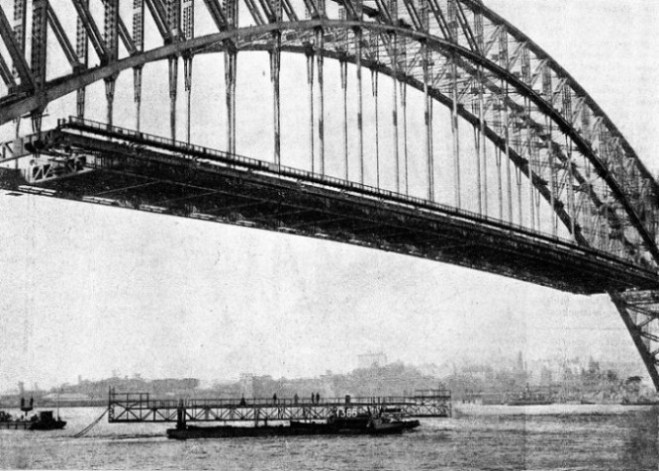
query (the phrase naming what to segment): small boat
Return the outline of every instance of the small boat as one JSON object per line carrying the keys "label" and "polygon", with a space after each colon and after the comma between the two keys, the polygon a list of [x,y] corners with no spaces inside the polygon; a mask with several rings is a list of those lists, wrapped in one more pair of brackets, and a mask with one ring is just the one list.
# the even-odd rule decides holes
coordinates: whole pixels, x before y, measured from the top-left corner
{"label": "small boat", "polygon": [[67,422],[60,419],[59,417],[55,418],[52,411],[40,411],[38,415],[34,415],[30,418],[24,418],[14,417],[10,414],[0,410],[0,429],[29,430],[54,430],[63,429]]}

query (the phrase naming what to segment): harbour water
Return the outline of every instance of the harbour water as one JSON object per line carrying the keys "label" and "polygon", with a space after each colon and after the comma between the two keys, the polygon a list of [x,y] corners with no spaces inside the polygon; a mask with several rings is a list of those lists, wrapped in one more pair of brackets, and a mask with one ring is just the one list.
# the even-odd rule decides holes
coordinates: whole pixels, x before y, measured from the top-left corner
{"label": "harbour water", "polygon": [[250,438],[174,441],[165,438],[166,424],[108,424],[105,418],[86,436],[79,438],[72,437],[101,414],[104,409],[94,408],[61,409],[61,416],[69,422],[65,430],[45,432],[0,430],[0,467],[13,469],[179,469],[266,470],[569,470],[659,471],[659,408],[646,406],[632,407],[606,405],[551,405],[522,407],[490,406],[456,406],[454,418],[422,420],[422,426],[416,431],[397,436]]}

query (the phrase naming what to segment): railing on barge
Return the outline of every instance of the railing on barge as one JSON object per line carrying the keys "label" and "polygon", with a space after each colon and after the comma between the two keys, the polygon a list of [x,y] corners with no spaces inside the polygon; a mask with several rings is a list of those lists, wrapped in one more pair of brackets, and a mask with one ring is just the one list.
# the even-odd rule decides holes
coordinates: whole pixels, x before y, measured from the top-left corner
{"label": "railing on barge", "polygon": [[109,396],[109,422],[179,422],[179,414],[184,414],[184,421],[212,422],[252,421],[325,420],[332,416],[341,415],[350,416],[380,412],[387,412],[405,417],[451,417],[451,393],[445,390],[425,390],[412,396],[368,397],[321,398],[313,401],[309,398],[290,398],[214,399],[155,399],[148,393],[118,393],[111,389]]}

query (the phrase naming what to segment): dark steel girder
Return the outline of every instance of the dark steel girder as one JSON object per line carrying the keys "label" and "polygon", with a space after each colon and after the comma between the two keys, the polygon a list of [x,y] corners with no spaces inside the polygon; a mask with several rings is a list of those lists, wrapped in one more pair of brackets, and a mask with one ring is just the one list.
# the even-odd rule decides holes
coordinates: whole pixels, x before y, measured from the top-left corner
{"label": "dark steel girder", "polygon": [[316,227],[320,228],[324,224],[341,221],[345,221],[346,217],[345,216],[330,214],[329,217],[325,217],[321,219],[310,220],[298,223],[292,226],[295,229],[302,229],[308,227]]}
{"label": "dark steel girder", "polygon": [[[129,54],[132,55],[138,52],[135,44],[125,23],[121,17],[121,16],[118,12],[117,17],[117,28],[119,35],[119,37],[124,45],[124,46]],[[102,0],[105,5],[109,0]]]}
{"label": "dark steel girder", "polygon": [[408,13],[412,21],[413,25],[416,30],[421,31],[424,29],[420,17],[416,8],[412,0],[403,0]]}
{"label": "dark steel girder", "polygon": [[0,77],[5,84],[10,90],[17,85],[12,74],[12,72],[4,58],[0,52]]}
{"label": "dark steel girder", "polygon": [[25,88],[30,90],[34,89],[34,83],[29,65],[25,59],[22,51],[16,41],[13,30],[10,25],[3,8],[0,4],[0,35],[7,49],[13,64],[17,71],[21,81],[21,84],[25,86]]}
{"label": "dark steel girder", "polygon": [[609,295],[620,314],[645,365],[650,375],[656,390],[659,391],[659,361],[656,356],[656,353],[650,350],[643,339],[642,326],[635,324],[630,315],[629,311],[629,307],[622,293],[610,290]]}
{"label": "dark steel girder", "polygon": [[[99,142],[77,134],[81,131],[90,130],[74,121],[65,125],[64,129],[72,128],[76,134],[72,135],[66,134],[60,136],[59,131],[48,132],[43,138],[43,142],[51,142],[48,146],[56,144],[63,138],[71,145],[81,146],[82,149],[98,149],[106,152],[117,151],[124,147],[117,147],[116,140],[118,136],[130,144],[121,152],[131,154],[138,151],[143,154],[149,154],[149,150],[139,145],[143,143],[142,134],[122,132],[118,135],[103,128],[92,127],[93,133],[112,138],[112,142]],[[171,143],[158,141],[149,145],[150,149],[154,147],[169,152],[179,153],[182,149]],[[192,148],[187,150],[193,157],[205,159],[215,159],[216,157],[209,156],[206,152]],[[262,171],[268,168],[268,164],[261,161],[252,159],[254,164],[244,163],[240,164]],[[325,185],[343,187],[342,181],[337,182],[316,176],[311,179]],[[414,203],[420,208],[432,209],[437,206],[418,199]],[[281,167],[278,173],[286,177],[297,178],[298,171],[294,170],[291,174],[285,169]],[[507,224],[489,218],[488,223],[503,228],[510,228]],[[516,231],[524,232],[533,237],[537,237],[540,235],[520,227],[515,227]],[[396,201],[407,202],[406,198],[390,193],[389,198]],[[374,196],[379,195],[379,191],[365,187],[361,190]],[[225,159],[220,159],[219,162],[230,163]],[[453,210],[457,216],[460,211]],[[449,210],[449,207],[444,207],[444,210]]]}
{"label": "dark steel girder", "polygon": [[[231,197],[235,199],[229,204],[225,203],[221,207],[224,212],[230,212],[238,209],[255,207],[269,202],[262,198],[240,197],[240,203],[236,204],[235,200],[239,199],[229,191],[222,189],[214,189],[189,183],[165,179],[133,172],[127,170],[103,169],[103,174],[132,178],[141,182],[124,186],[120,185],[108,191],[94,192],[91,196],[117,200],[124,199],[130,199],[130,193],[143,193],[152,195],[148,205],[157,206],[167,205],[167,208],[177,207],[182,203],[197,199],[206,199],[219,196]],[[173,197],[166,199],[158,199],[162,194],[152,188],[159,187],[166,187],[169,193],[176,191],[180,196]]]}
{"label": "dark steel girder", "polygon": [[258,0],[261,6],[261,8],[266,17],[270,23],[276,23],[277,21],[276,14],[275,16],[274,5],[268,0]]}
{"label": "dark steel girder", "polygon": [[124,46],[129,54],[132,55],[136,54],[139,52],[132,38],[128,29],[120,15],[118,21],[118,28],[119,36]]}
{"label": "dark steel girder", "polygon": [[[71,146],[76,145],[84,149],[98,149],[104,152],[120,152],[124,155],[152,153],[157,148],[169,153],[179,154],[183,151],[193,158],[212,160],[231,165],[231,158],[222,153],[215,153],[196,146],[192,147],[160,140],[149,140],[142,134],[126,130],[115,132],[103,126],[94,125],[90,128],[78,120],[72,120],[62,124],[62,130],[57,130],[47,133],[42,141],[50,142],[49,146],[60,145],[64,142]],[[360,193],[381,198],[381,190],[371,188],[340,180],[330,179],[309,173],[305,178],[312,182],[327,186],[343,189],[347,183],[351,189],[358,187]],[[483,224],[507,231],[515,231],[548,243],[561,244],[556,239],[519,227],[509,225],[500,221],[478,216]],[[413,203],[418,210],[436,210],[441,207],[441,211],[459,218],[466,216],[472,218],[477,216],[454,208],[414,198]],[[267,163],[254,159],[241,158],[239,166],[268,173],[272,170]],[[276,173],[279,177],[300,179],[300,170],[281,167]],[[409,198],[385,191],[387,200],[409,205]],[[110,138],[111,142],[79,135],[80,132]],[[274,200],[280,200],[280,194],[274,193],[270,196]],[[433,225],[433,231],[441,233],[441,227]],[[626,261],[626,266],[631,268],[636,265]],[[119,146],[118,140],[124,141],[127,145]],[[379,212],[380,208],[375,207],[372,211]],[[321,207],[322,212],[327,212],[327,208]],[[606,252],[596,251],[594,253],[604,254]],[[69,127],[75,134],[69,134]],[[611,258],[620,261],[616,256]],[[491,244],[497,244],[494,239]]]}
{"label": "dark steel girder", "polygon": [[[281,219],[285,217],[298,216],[306,213],[310,213],[312,210],[306,208],[288,204],[282,204],[276,213],[276,217]],[[257,222],[265,223],[270,216],[268,215],[260,218],[256,217],[251,219]],[[285,211],[281,210],[284,208],[288,209]]]}
{"label": "dark steel girder", "polygon": [[108,190],[95,193],[94,196],[107,196],[112,194],[115,193],[142,187],[154,185],[157,182],[153,181],[147,181],[149,182],[142,183],[128,187],[122,188],[116,188]]}
{"label": "dark steel girder", "polygon": [[[397,227],[420,235],[431,234],[436,238],[433,244],[420,252],[409,246],[417,236],[396,242],[386,241],[388,230],[376,236],[375,245],[381,249],[449,262],[574,292],[593,293],[606,288],[625,289],[636,286],[649,290],[658,286],[652,273],[602,253],[535,234],[526,234],[523,230],[484,220],[476,215],[465,216],[450,208],[419,208],[406,204],[406,198],[392,193],[380,194],[380,199],[368,196],[371,191],[380,192],[366,187],[357,188],[349,182],[334,181],[336,188],[329,188],[327,178],[316,186],[314,174],[295,172],[297,179],[288,179],[253,160],[263,170],[255,172],[249,170],[250,161],[236,161],[244,168],[198,164],[193,155],[168,152],[166,143],[150,145],[151,151],[121,142],[124,133],[116,133],[112,141],[86,138],[79,135],[52,131],[43,137],[49,143],[45,152],[74,148],[101,157],[97,170],[43,182],[39,186],[59,191],[58,197],[81,199],[95,188],[107,189],[116,186],[135,189],[124,194],[126,201],[117,205],[135,208],[162,202],[164,194],[185,195],[181,187],[194,188],[199,198],[203,198],[203,192],[217,190],[234,193],[236,199],[253,199],[241,211],[249,222],[252,216],[260,219],[265,215],[259,199],[270,205],[279,201],[288,206],[301,204],[315,211],[340,215],[348,220],[346,224],[318,236],[312,228],[306,235],[356,243],[369,242],[370,238],[355,242],[348,240],[351,226],[378,223],[384,228]],[[471,250],[442,252],[442,246],[455,245],[456,238],[460,240],[471,239],[478,251]],[[189,217],[192,207],[175,203],[163,211],[167,214]],[[269,223],[254,226],[271,229],[277,228],[280,214],[273,210]],[[142,183],[155,179],[162,188],[138,187]],[[162,153],[154,148],[162,146]]]}
{"label": "dark steel girder", "polygon": [[227,29],[227,21],[218,0],[203,0],[219,32]]}
{"label": "dark steel girder", "polygon": [[549,67],[565,78],[570,86],[579,96],[584,97],[585,101],[597,114],[603,118],[603,122],[607,129],[611,131],[620,141],[623,147],[628,154],[639,162],[639,167],[644,177],[650,181],[655,190],[655,194],[659,194],[659,184],[648,170],[642,163],[627,140],[604,111],[579,83],[543,49],[520,30],[495,12],[485,6],[481,0],[460,0],[475,12],[481,13],[494,23],[504,25],[508,33],[516,39],[524,44],[528,49],[539,57],[543,57]]}
{"label": "dark steel girder", "polygon": [[[533,183],[536,187],[541,195],[549,202],[551,197],[549,191],[539,176],[532,174],[533,178]],[[566,227],[570,227],[570,219],[561,202],[557,200],[554,203],[554,209],[557,214]],[[528,172],[528,161],[511,149],[509,153],[512,161],[524,172]],[[505,145],[503,140],[499,137],[490,128],[486,128],[486,133],[489,138],[502,149]],[[478,123],[478,118],[462,108],[460,113],[464,119],[474,126]],[[450,99],[438,92],[434,91],[430,94],[448,107],[451,103]],[[392,75],[389,69],[383,68],[377,63],[370,63],[366,62],[365,64],[377,69],[382,73]],[[577,226],[575,237],[582,245],[587,245]],[[423,84],[408,77],[406,81],[417,88],[421,89]],[[327,57],[340,58],[335,56],[334,53],[326,52]]]}
{"label": "dark steel girder", "polygon": [[471,50],[474,51],[478,51],[478,46],[473,32],[466,17],[462,3],[458,1],[456,2],[458,23],[463,31],[463,33],[466,38]]}
{"label": "dark steel girder", "polygon": [[173,40],[173,36],[166,19],[166,11],[161,1],[162,0],[146,0],[146,4],[159,31],[165,43],[169,43]]}
{"label": "dark steel girder", "polygon": [[70,65],[74,70],[82,66],[75,51],[51,5],[47,4],[47,16],[48,22],[52,29]]}
{"label": "dark steel girder", "polygon": [[[120,68],[114,68],[108,73],[102,68],[95,74],[90,77],[84,77],[85,73],[78,78],[85,85],[92,83],[118,71],[137,66],[141,66],[146,63],[161,60],[183,50],[191,50],[197,48],[205,48],[207,44],[213,44],[222,47],[226,38],[231,38],[237,36],[238,29],[231,32],[225,32],[205,37],[196,38],[195,44],[184,47],[187,43],[183,42],[164,46],[158,49],[146,52],[142,55],[124,59],[118,62],[124,62]],[[524,173],[528,174],[528,161],[511,149],[509,153],[512,160]],[[546,201],[551,201],[550,192],[537,175],[533,174],[533,183]],[[566,227],[570,227],[570,218],[559,201],[554,201],[554,210]],[[490,128],[486,126],[486,136],[503,151],[506,142]],[[362,64],[377,70],[382,73],[393,77],[393,72],[379,63],[362,59]],[[468,111],[464,107],[460,107],[458,111],[462,118],[473,126],[477,126],[479,122],[477,117]],[[450,107],[452,103],[451,99],[434,88],[429,94],[445,106]],[[352,57],[329,50],[317,51],[328,57],[340,60],[355,61]],[[408,76],[400,78],[410,85],[420,90],[423,90],[423,83]],[[254,34],[258,35],[262,31],[277,29],[270,26],[265,25],[249,29],[256,30]],[[284,47],[283,50],[304,53],[307,51],[293,47]],[[585,243],[583,236],[578,232],[574,235],[580,243]],[[269,46],[257,46],[253,49],[269,50]],[[57,93],[57,98],[69,92]],[[77,82],[76,77],[72,79]],[[410,31],[404,28],[403,31]],[[4,121],[0,120],[0,124]]]}
{"label": "dark steel girder", "polygon": [[[596,172],[607,184],[616,198],[625,210],[632,224],[638,232],[655,261],[659,264],[659,248],[655,245],[654,240],[642,223],[638,215],[616,180],[586,141],[568,121],[536,92],[507,70],[474,52],[451,42],[428,34],[397,26],[355,21],[316,19],[294,23],[278,23],[238,29],[200,37],[187,41],[171,44],[83,73],[76,77],[68,77],[57,83],[52,83],[43,95],[24,98],[15,103],[0,101],[0,109],[4,110],[0,118],[0,125],[14,117],[37,107],[40,102],[47,102],[83,86],[122,70],[165,58],[183,51],[201,49],[213,44],[217,45],[228,39],[239,37],[246,37],[285,30],[312,30],[319,27],[326,28],[333,27],[351,29],[357,27],[373,30],[381,34],[394,31],[398,35],[425,42],[430,48],[444,54],[457,54],[462,58],[486,69],[511,85],[532,102],[545,115],[552,119],[563,133],[571,139],[582,154],[591,161]],[[492,132],[487,137],[501,147],[501,139]],[[332,51],[318,51],[331,57]]]}
{"label": "dark steel girder", "polygon": [[[89,7],[85,1],[79,0],[72,0],[72,1],[82,25],[87,33],[87,36],[93,47],[99,59],[103,65],[101,67],[110,67],[117,62],[108,62],[109,54],[104,42],[103,37],[90,12]],[[109,74],[106,78],[110,77],[115,74]],[[82,87],[75,87],[77,89]]]}

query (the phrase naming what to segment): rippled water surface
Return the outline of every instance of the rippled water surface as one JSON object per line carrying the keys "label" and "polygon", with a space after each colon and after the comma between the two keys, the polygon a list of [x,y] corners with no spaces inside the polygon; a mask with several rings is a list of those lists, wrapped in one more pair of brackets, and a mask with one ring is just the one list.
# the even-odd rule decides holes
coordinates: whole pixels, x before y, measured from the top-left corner
{"label": "rippled water surface", "polygon": [[659,409],[646,407],[598,406],[537,406],[526,408],[504,407],[477,407],[458,409],[454,418],[422,420],[422,426],[416,431],[399,436],[383,437],[320,437],[244,438],[173,441],[164,437],[167,424],[109,424],[104,419],[84,438],[71,437],[102,413],[102,409],[84,408],[62,410],[61,414],[69,423],[63,431],[41,432],[0,430],[0,468],[56,469],[126,469],[317,470],[634,470],[659,470],[658,421]]}

